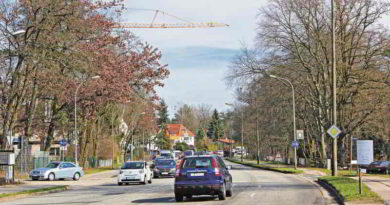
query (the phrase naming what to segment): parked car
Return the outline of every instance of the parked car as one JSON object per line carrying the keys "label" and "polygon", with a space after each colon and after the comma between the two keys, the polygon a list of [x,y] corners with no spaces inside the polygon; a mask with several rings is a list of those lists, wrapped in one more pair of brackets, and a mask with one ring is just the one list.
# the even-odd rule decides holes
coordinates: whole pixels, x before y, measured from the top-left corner
{"label": "parked car", "polygon": [[173,159],[174,158],[173,153],[173,151],[169,150],[161,150],[160,153],[160,157],[163,157],[169,159]]}
{"label": "parked car", "polygon": [[226,166],[222,158],[216,155],[196,155],[186,157],[182,160],[180,164],[179,169],[176,170],[176,174],[174,186],[174,192],[176,201],[179,202],[183,200],[184,196],[188,199],[191,199],[193,195],[218,195],[220,200],[225,200],[226,196],[232,196],[232,177],[228,170],[231,169],[231,166]]}
{"label": "parked car", "polygon": [[129,162],[125,162],[125,164],[121,167],[117,176],[117,179],[118,185],[122,185],[124,183],[128,184],[131,182],[135,182],[140,183],[145,185],[148,183],[152,183],[153,173],[148,165],[146,161],[131,161]]}
{"label": "parked car", "polygon": [[220,150],[216,151],[216,154],[222,157],[223,155],[224,157],[224,151],[223,150]]}
{"label": "parked car", "polygon": [[48,180],[52,181],[56,179],[64,179],[69,178],[77,181],[77,180],[81,179],[79,178],[85,175],[84,174],[83,168],[78,166],[73,163],[69,162],[52,162],[47,165],[47,166],[43,168],[39,168],[32,170],[29,174],[30,178],[33,180],[37,180],[41,179]]}
{"label": "parked car", "polygon": [[390,171],[390,161],[375,161],[371,163],[370,164],[367,168],[367,173],[386,173]]}
{"label": "parked car", "polygon": [[153,166],[153,174],[154,178],[157,178],[161,176],[169,176],[174,177],[176,172],[176,161],[171,159],[164,159],[162,160],[156,160],[154,165]]}

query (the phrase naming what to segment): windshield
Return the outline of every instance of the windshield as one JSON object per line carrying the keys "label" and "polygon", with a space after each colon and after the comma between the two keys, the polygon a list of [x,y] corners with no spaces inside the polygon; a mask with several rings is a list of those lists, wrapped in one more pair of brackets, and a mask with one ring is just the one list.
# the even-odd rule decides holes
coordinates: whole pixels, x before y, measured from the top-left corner
{"label": "windshield", "polygon": [[183,164],[182,168],[212,168],[212,159],[209,157],[201,157],[199,158],[189,158],[185,159],[184,163]]}
{"label": "windshield", "polygon": [[143,169],[144,167],[144,162],[128,162],[130,163],[125,163],[125,165],[121,168],[124,169]]}
{"label": "windshield", "polygon": [[185,151],[184,154],[185,156],[189,156],[192,155],[192,151]]}
{"label": "windshield", "polygon": [[156,165],[159,166],[167,165],[174,166],[176,165],[176,162],[173,160],[158,160],[157,162],[156,160]]}
{"label": "windshield", "polygon": [[60,163],[51,163],[47,165],[46,168],[57,168],[58,167]]}
{"label": "windshield", "polygon": [[169,158],[173,156],[169,153],[161,153],[161,155],[160,156]]}

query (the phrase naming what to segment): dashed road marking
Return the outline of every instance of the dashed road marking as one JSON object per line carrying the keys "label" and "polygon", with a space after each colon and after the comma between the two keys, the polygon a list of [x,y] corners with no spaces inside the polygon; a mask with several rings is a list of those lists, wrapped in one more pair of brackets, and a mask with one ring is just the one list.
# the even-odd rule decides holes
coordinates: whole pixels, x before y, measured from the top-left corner
{"label": "dashed road marking", "polygon": [[255,194],[256,193],[254,193],[253,192],[250,196],[252,199]]}

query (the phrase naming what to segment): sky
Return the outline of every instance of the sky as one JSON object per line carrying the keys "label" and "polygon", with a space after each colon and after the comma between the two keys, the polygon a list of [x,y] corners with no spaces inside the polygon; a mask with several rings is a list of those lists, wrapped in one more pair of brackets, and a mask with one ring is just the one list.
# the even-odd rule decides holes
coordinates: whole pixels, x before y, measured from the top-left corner
{"label": "sky", "polygon": [[[158,93],[167,103],[171,118],[177,109],[184,104],[195,105],[208,104],[220,111],[230,109],[224,104],[234,102],[233,88],[229,88],[223,80],[233,57],[239,53],[242,45],[253,45],[256,33],[256,26],[258,10],[266,4],[267,0],[153,0],[125,0],[125,10],[121,18],[121,22],[142,23],[151,23],[155,12],[145,9],[157,9],[192,22],[216,22],[229,24],[229,27],[217,28],[167,29],[131,29],[140,39],[149,43],[162,51],[162,63],[167,64],[170,71],[170,77],[164,81],[165,87],[156,89]],[[179,21],[166,15],[158,15],[155,23],[178,23]],[[383,18],[382,24],[390,25],[390,16]]]}
{"label": "sky", "polygon": [[[198,0],[194,1],[186,0],[125,0],[125,9],[121,18],[121,22],[151,23],[155,12],[139,9],[157,9],[192,22],[216,22],[229,24],[229,27],[215,28],[158,29],[132,29],[131,31],[141,39],[160,49],[162,53],[162,63],[167,64],[170,71],[170,77],[164,81],[165,87],[157,89],[159,95],[167,102],[170,115],[172,118],[176,109],[185,104],[193,105],[208,104],[220,111],[228,109],[225,103],[234,101],[233,89],[226,86],[224,78],[233,57],[239,53],[243,43],[252,45],[256,32],[256,16],[260,7],[264,4],[265,0]],[[172,23],[181,21],[165,15],[158,15],[156,23],[163,22]]]}

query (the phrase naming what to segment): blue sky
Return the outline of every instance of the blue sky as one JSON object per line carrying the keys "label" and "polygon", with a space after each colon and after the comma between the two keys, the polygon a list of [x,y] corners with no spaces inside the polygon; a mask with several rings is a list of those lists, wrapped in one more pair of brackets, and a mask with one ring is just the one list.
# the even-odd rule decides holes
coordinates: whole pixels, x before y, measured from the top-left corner
{"label": "blue sky", "polygon": [[[252,45],[254,41],[258,10],[268,1],[264,0],[151,0],[125,0],[125,11],[121,18],[121,22],[151,23],[154,15],[153,11],[137,10],[141,9],[158,9],[192,22],[217,22],[229,24],[231,27],[217,28],[177,29],[132,29],[131,31],[143,40],[160,49],[163,55],[162,62],[169,65],[170,77],[164,81],[165,86],[158,89],[158,94],[167,101],[171,118],[176,109],[185,103],[190,105],[209,104],[221,111],[226,110],[225,102],[234,102],[234,97],[232,89],[228,88],[223,80],[231,60],[240,50],[242,44]],[[170,23],[179,22],[168,16],[158,15],[156,23],[163,22]],[[383,23],[389,25],[390,17],[383,18]]]}
{"label": "blue sky", "polygon": [[[136,29],[130,30],[143,40],[157,47],[161,50],[163,55],[162,62],[168,64],[171,74],[169,79],[165,80],[165,86],[158,89],[158,94],[165,99],[168,105],[171,117],[177,108],[185,103],[193,105],[204,104],[209,104],[221,111],[228,109],[224,104],[227,102],[233,102],[234,100],[232,89],[228,88],[223,80],[231,60],[235,55],[239,53],[242,42],[250,44],[254,41],[256,24],[256,15],[264,0],[199,0],[195,1],[185,0],[125,0],[125,7],[128,8],[121,17],[122,22],[150,23],[153,18],[154,13],[150,11],[137,10],[131,8],[144,9],[158,9],[193,22],[217,22],[229,24],[231,27],[217,28],[177,29]],[[168,16],[161,15],[157,17],[156,23],[161,22],[179,22]]]}

